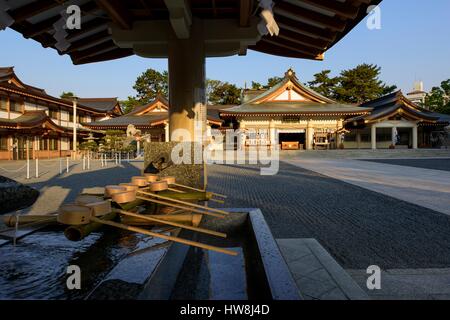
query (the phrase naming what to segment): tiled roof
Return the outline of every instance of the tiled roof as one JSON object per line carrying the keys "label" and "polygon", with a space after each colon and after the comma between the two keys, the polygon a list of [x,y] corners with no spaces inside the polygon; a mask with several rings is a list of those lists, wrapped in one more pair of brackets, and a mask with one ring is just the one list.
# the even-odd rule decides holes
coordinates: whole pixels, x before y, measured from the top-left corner
{"label": "tiled roof", "polygon": [[98,111],[107,113],[108,112],[112,112],[117,105],[119,104],[117,98],[78,98],[78,102],[83,105],[92,109],[98,110]]}
{"label": "tiled roof", "polygon": [[312,102],[266,102],[268,103],[254,104],[246,104],[226,109],[219,110],[222,115],[231,114],[229,115],[238,114],[278,114],[282,113],[293,114],[328,113],[347,113],[351,114],[366,113],[370,112],[372,108],[361,107],[354,105],[348,105],[336,103],[330,104],[324,104]]}
{"label": "tiled roof", "polygon": [[415,104],[404,95],[401,91],[398,91],[377,99],[362,104],[361,107],[371,107],[374,109],[370,114],[349,119],[346,121],[347,123],[361,121],[369,122],[374,121],[381,120],[394,115],[401,110],[403,114],[408,114],[416,119],[420,119],[426,122],[449,122],[445,115],[431,112]]}
{"label": "tiled roof", "polygon": [[37,128],[41,127],[46,123],[51,126],[54,130],[62,132],[64,129],[53,122],[49,117],[44,111],[24,111],[26,112],[17,118],[13,119],[8,119],[0,118],[0,127],[3,127],[17,129],[26,129]]}
{"label": "tiled roof", "polygon": [[111,128],[116,127],[127,128],[129,124],[134,124],[137,128],[142,127],[150,127],[154,124],[168,119],[168,112],[160,112],[160,113],[140,115],[124,115],[119,117],[113,118],[107,120],[99,121],[88,123],[83,124],[84,126],[92,128],[103,129]]}

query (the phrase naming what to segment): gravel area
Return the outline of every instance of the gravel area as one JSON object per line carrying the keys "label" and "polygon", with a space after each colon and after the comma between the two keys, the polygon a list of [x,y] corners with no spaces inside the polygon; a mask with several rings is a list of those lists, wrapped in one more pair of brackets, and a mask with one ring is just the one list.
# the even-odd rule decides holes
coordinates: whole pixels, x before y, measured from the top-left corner
{"label": "gravel area", "polygon": [[215,165],[209,167],[209,184],[210,190],[229,195],[226,207],[257,207],[261,209],[276,238],[316,238],[345,269],[364,269],[374,264],[386,269],[399,268],[441,268],[450,266],[450,216],[384,195],[281,162],[279,175],[273,176],[260,176],[258,166],[227,166]]}
{"label": "gravel area", "polygon": [[429,169],[446,171],[450,171],[450,158],[445,159],[375,159],[369,159],[363,161],[367,161],[387,164],[396,165],[413,167]]}

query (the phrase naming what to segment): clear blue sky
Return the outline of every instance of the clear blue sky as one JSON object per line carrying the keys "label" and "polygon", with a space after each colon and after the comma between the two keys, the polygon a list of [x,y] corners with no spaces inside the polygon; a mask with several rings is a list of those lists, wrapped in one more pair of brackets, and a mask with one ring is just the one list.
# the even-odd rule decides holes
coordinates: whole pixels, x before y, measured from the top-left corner
{"label": "clear blue sky", "polygon": [[[324,62],[284,58],[249,51],[246,57],[211,58],[207,60],[207,77],[230,82],[243,86],[246,81],[249,85],[252,80],[265,83],[268,77],[276,75],[281,76],[290,66],[295,69],[299,78],[304,82],[311,80],[314,74],[324,69],[330,69],[336,76],[341,70],[353,67],[364,62],[376,64],[382,67],[381,79],[389,84],[395,84],[404,91],[410,91],[415,80],[424,80],[426,90],[439,84],[443,80],[450,78],[450,0],[384,0],[381,5],[382,13],[382,29],[371,31],[367,29],[365,20],[334,47],[326,53]],[[78,66],[74,66],[68,56],[59,56],[54,49],[45,49],[32,40],[27,40],[13,30],[0,31],[0,66],[15,66],[16,73],[25,83],[46,89],[49,94],[58,96],[62,91],[72,91],[82,97],[115,97],[124,98],[135,93],[132,87],[137,76],[148,68],[153,68],[161,71],[167,69],[167,61],[163,59],[146,59],[135,56],[114,61]]]}

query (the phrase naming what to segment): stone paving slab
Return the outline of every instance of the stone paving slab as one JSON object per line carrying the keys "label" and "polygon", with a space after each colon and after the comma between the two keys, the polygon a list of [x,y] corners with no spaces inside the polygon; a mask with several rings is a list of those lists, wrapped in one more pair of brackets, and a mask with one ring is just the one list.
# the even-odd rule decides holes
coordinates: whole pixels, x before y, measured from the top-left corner
{"label": "stone paving slab", "polygon": [[352,277],[366,292],[372,299],[383,300],[430,300],[435,299],[446,300],[450,300],[450,268],[442,268],[438,269],[390,269],[381,271],[381,290],[371,290],[367,289],[366,283],[368,275],[365,270],[346,270]]}
{"label": "stone paving slab", "polygon": [[450,171],[445,171],[403,166],[374,162],[345,159],[305,159],[299,158],[294,160],[289,160],[288,163],[337,179],[377,192],[446,214],[450,215]]}
{"label": "stone paving slab", "polygon": [[278,239],[277,242],[292,274],[303,297],[308,300],[369,300],[368,296],[344,270],[315,239]]}
{"label": "stone paving slab", "polygon": [[368,159],[364,161],[370,161],[379,163],[383,163],[393,165],[413,167],[419,168],[430,169],[435,170],[450,171],[450,158],[445,158],[435,159],[437,158],[427,159],[422,158],[418,159]]}
{"label": "stone paving slab", "polygon": [[415,149],[417,150],[409,149],[396,149],[392,150],[388,149],[380,149],[376,150],[366,149],[346,149],[342,150],[315,150],[285,151],[280,152],[280,156],[285,159],[296,159],[300,158],[307,159],[406,159],[429,158],[450,158],[450,149]]}

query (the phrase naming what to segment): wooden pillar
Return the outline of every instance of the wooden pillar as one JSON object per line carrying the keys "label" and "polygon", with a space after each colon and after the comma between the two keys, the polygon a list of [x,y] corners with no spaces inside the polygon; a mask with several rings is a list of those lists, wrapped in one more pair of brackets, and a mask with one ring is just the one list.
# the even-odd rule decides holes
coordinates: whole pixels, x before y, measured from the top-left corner
{"label": "wooden pillar", "polygon": [[391,141],[393,146],[395,146],[397,142],[397,127],[393,126],[395,127],[392,127],[391,136]]}
{"label": "wooden pillar", "polygon": [[8,96],[6,100],[6,104],[8,115],[8,119],[10,119],[10,97]]}
{"label": "wooden pillar", "polygon": [[271,119],[270,121],[269,130],[270,138],[270,142],[271,148],[275,148],[277,143],[276,132],[275,123],[274,119]]}
{"label": "wooden pillar", "polygon": [[[201,134],[206,130],[206,100],[205,51],[203,21],[194,19],[189,39],[178,39],[174,33],[170,40],[168,48],[169,63],[169,99],[170,103],[169,112],[169,119],[170,141],[180,140],[180,137],[173,137],[173,133],[178,129],[185,129],[190,135],[190,141],[194,141],[194,134],[196,120],[201,126]],[[195,137],[197,139],[201,139],[201,137]]]}
{"label": "wooden pillar", "polygon": [[418,128],[417,123],[412,129],[412,147],[413,149],[417,149],[418,147]]}
{"label": "wooden pillar", "polygon": [[165,123],[164,127],[165,135],[165,142],[169,142],[170,140],[170,136],[169,123]]}
{"label": "wooden pillar", "polygon": [[312,150],[313,148],[314,133],[314,129],[312,125],[312,120],[309,120],[307,124],[306,137],[306,149],[308,150]]}

